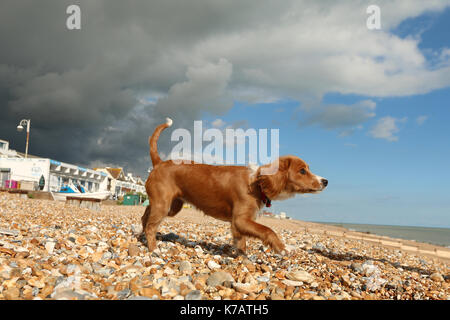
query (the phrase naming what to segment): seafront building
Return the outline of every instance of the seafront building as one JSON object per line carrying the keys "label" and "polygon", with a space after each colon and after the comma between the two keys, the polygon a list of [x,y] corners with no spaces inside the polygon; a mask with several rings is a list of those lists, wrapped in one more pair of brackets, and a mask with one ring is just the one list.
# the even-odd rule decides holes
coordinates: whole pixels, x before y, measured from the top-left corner
{"label": "seafront building", "polygon": [[87,192],[110,191],[111,196],[119,197],[129,192],[138,192],[145,193],[144,183],[139,177],[135,177],[131,174],[125,174],[122,168],[102,168],[90,169],[67,163],[62,162],[48,158],[44,158],[31,155],[25,158],[25,154],[9,149],[9,142],[4,140],[0,140],[0,188],[8,188],[28,190],[37,190],[42,176],[45,182],[42,191],[53,192],[58,192],[62,186],[70,184],[79,185],[83,186]]}
{"label": "seafront building", "polygon": [[105,167],[103,168],[94,168],[96,171],[106,175],[108,177],[101,183],[101,190],[110,191],[116,198],[124,196],[127,193],[145,193],[145,185],[140,177],[134,177],[131,173],[125,174],[123,168],[117,168]]}
{"label": "seafront building", "polygon": [[7,188],[29,190],[37,190],[42,176],[44,179],[44,185],[42,191],[51,192],[58,192],[62,186],[69,184],[82,185],[86,191],[93,192],[100,191],[100,187],[102,183],[106,178],[106,174],[90,169],[84,168],[79,166],[58,161],[48,158],[44,158],[30,155],[26,158],[22,153],[9,149],[9,143],[4,140],[0,140],[0,187]]}
{"label": "seafront building", "polygon": [[36,190],[42,176],[44,177],[45,183],[42,191],[53,192],[58,192],[63,185],[71,184],[83,186],[87,191],[92,192],[100,191],[100,184],[106,179],[106,175],[97,171],[66,163],[47,158],[18,158],[0,158],[0,167],[2,172],[9,172],[8,179],[2,178],[2,187],[7,188],[14,188],[30,190]]}

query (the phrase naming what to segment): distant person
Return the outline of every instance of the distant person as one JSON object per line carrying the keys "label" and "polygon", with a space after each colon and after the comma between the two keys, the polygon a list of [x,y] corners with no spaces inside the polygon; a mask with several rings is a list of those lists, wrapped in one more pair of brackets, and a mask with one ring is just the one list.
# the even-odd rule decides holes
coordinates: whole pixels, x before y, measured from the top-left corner
{"label": "distant person", "polygon": [[45,179],[43,175],[41,175],[39,182],[39,189],[41,192],[44,188],[45,184]]}

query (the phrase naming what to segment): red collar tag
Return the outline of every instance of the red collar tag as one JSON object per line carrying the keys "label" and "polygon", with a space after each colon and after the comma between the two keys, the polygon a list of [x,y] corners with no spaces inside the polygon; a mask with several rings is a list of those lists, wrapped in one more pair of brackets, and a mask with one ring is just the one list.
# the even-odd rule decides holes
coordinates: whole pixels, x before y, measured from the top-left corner
{"label": "red collar tag", "polygon": [[271,207],[271,200],[267,197],[263,191],[261,191],[262,196],[262,200],[263,202],[266,206],[267,207]]}

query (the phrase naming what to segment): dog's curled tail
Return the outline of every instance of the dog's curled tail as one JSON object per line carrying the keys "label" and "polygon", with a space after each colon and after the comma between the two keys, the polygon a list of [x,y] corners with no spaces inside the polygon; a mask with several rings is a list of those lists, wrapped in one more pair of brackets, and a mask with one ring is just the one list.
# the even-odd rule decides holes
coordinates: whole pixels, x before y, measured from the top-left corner
{"label": "dog's curled tail", "polygon": [[162,162],[161,158],[159,156],[157,146],[157,142],[162,131],[167,128],[171,126],[173,122],[171,118],[166,118],[166,123],[161,124],[157,127],[152,135],[149,139],[150,151],[150,156],[152,161],[153,167],[154,167],[161,162]]}

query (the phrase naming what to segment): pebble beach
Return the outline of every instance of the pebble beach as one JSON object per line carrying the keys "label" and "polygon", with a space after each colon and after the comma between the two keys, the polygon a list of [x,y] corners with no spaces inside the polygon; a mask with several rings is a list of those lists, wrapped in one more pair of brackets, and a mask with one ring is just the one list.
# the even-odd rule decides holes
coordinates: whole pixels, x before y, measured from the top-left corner
{"label": "pebble beach", "polygon": [[[260,216],[257,221],[270,227],[279,235],[290,251],[285,255],[276,254],[258,240],[248,239],[246,256],[240,255],[230,246],[232,239],[229,224],[204,215],[193,209],[184,209],[175,217],[165,219],[159,229],[157,248],[152,254],[148,252],[140,221],[145,207],[133,206],[103,205],[96,211],[56,201],[32,199],[0,191],[0,300],[146,300],[364,300],[448,300],[450,296],[449,260],[430,255],[424,255],[378,245],[362,239],[351,239],[308,231],[314,224],[295,220],[280,220]],[[332,230],[331,226],[317,225],[317,227]]]}

